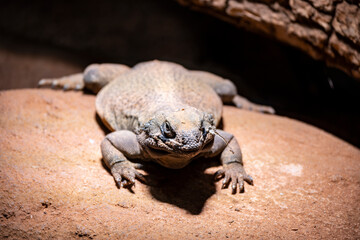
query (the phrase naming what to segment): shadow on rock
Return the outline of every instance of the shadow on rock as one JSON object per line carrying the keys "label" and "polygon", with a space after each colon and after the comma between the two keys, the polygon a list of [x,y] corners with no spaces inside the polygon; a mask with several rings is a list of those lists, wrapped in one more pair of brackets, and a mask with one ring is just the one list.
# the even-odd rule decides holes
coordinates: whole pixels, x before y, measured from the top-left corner
{"label": "shadow on rock", "polygon": [[144,169],[148,174],[150,192],[154,198],[162,202],[165,202],[186,210],[190,213],[194,215],[200,214],[208,198],[210,198],[216,191],[214,178],[213,174],[207,174],[204,172],[206,168],[216,165],[216,161],[209,161],[209,159],[200,159],[193,162],[183,169],[177,170],[168,169],[155,164],[151,164]]}
{"label": "shadow on rock", "polygon": [[[219,165],[218,159],[198,159],[182,169],[176,170],[166,168],[152,162],[144,162],[133,160],[133,162],[137,162],[142,164],[142,170],[146,173],[145,178],[147,183],[142,183],[148,185],[150,192],[154,198],[162,202],[165,202],[186,210],[191,214],[196,215],[200,214],[208,198],[210,198],[216,191],[214,176],[213,174],[206,174],[205,170],[210,167]],[[106,165],[103,159],[101,159],[102,165],[110,175],[112,174]],[[131,188],[127,188],[130,192],[134,193]]]}
{"label": "shadow on rock", "polygon": [[105,125],[102,121],[98,114],[96,112],[95,114],[95,119],[98,124],[104,133],[106,135],[110,133],[112,132],[105,126]]}

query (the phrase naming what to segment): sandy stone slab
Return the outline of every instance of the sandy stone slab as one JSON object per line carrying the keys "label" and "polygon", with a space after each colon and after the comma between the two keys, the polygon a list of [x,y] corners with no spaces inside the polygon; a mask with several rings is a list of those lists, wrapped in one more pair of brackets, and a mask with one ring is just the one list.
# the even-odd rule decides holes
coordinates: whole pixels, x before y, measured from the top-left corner
{"label": "sandy stone slab", "polygon": [[94,239],[195,239],[199,238],[214,239],[245,239],[252,238],[276,239],[305,239],[360,239],[360,150],[315,127],[284,117],[257,114],[230,107],[224,109],[224,129],[236,135],[242,148],[246,170],[254,177],[255,187],[247,186],[244,194],[231,195],[228,189],[220,190],[221,183],[212,181],[212,175],[219,167],[216,161],[199,160],[180,171],[171,171],[151,164],[147,173],[154,177],[159,183],[152,186],[137,183],[133,193],[125,189],[117,189],[112,177],[102,163],[99,145],[105,134],[96,117],[94,103],[96,97],[78,92],[66,92],[43,89],[26,89],[0,92],[0,238],[18,239],[23,238],[39,239],[59,238],[66,239],[80,237]]}

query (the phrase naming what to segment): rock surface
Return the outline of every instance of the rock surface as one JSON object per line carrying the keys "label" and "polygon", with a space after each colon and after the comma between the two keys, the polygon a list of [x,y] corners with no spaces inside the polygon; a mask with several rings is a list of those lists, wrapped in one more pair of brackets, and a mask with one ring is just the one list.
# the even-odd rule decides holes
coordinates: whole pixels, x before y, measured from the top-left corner
{"label": "rock surface", "polygon": [[94,96],[76,92],[67,92],[48,90],[26,89],[0,92],[0,238],[18,239],[23,238],[40,239],[59,238],[66,239],[79,237],[94,239],[194,239],[198,238],[215,239],[263,238],[272,239],[308,238],[315,239],[360,239],[360,151],[347,143],[317,128],[288,118],[258,114],[237,109],[233,107],[224,107],[224,130],[234,133],[242,148],[246,169],[254,177],[255,187],[247,186],[244,194],[231,195],[228,189],[220,190],[221,182],[212,182],[212,175],[219,167],[216,161],[197,161],[180,171],[170,171],[152,164],[147,172],[161,181],[153,187],[138,183],[133,192],[116,188],[112,177],[102,163],[99,145],[106,132],[97,121],[94,106]]}
{"label": "rock surface", "polygon": [[176,0],[181,4],[189,6],[193,9],[207,12],[233,24],[251,31],[262,33],[298,48],[306,52],[315,59],[322,59],[330,66],[337,67],[355,78],[360,79],[360,5],[358,1],[332,0],[245,0],[241,1],[237,0]]}

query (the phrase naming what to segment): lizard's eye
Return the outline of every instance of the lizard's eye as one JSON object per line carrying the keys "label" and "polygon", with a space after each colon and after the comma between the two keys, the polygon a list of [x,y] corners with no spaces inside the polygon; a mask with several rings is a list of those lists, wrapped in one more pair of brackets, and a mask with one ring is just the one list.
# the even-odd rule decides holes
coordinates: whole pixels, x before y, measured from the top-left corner
{"label": "lizard's eye", "polygon": [[208,128],[207,130],[206,126],[204,126],[204,122],[202,122],[200,130],[201,130],[203,137],[203,139],[205,139],[208,132]]}
{"label": "lizard's eye", "polygon": [[170,124],[168,121],[166,121],[162,124],[161,129],[162,133],[165,137],[170,138],[174,138],[176,134],[175,133]]}
{"label": "lizard's eye", "polygon": [[203,127],[202,127],[201,131],[202,129],[203,138],[205,139],[207,134],[207,130]]}

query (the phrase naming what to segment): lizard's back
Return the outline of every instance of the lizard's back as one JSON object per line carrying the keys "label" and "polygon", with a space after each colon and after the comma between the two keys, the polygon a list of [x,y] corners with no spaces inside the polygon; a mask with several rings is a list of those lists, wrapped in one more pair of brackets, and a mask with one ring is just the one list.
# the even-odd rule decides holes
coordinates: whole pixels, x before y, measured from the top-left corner
{"label": "lizard's back", "polygon": [[222,106],[221,100],[212,88],[206,84],[192,77],[190,72],[181,66],[173,63],[156,61],[152,61],[139,64],[127,72],[121,75],[107,85],[98,93],[96,101],[96,109],[103,122],[112,130],[116,130],[127,129],[132,130],[152,119],[157,112],[166,110],[175,111],[184,108],[193,107],[205,113],[210,113],[214,115],[215,124],[217,124],[221,118]]}

